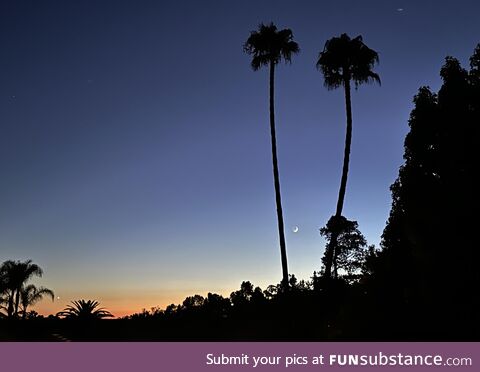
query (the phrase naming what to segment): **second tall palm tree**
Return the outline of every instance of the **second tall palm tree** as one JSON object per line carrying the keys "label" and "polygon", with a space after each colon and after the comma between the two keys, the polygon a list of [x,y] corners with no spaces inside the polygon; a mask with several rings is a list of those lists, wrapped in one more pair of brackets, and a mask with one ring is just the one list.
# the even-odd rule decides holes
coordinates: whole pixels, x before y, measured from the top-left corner
{"label": "second tall palm tree", "polygon": [[339,221],[342,213],[346,190],[348,173],[352,135],[351,83],[352,79],[356,87],[361,84],[375,82],[380,83],[380,78],[372,69],[378,61],[378,53],[364,45],[361,35],[351,39],[347,34],[343,34],[339,37],[334,37],[326,42],[323,50],[320,54],[316,66],[324,74],[324,85],[329,89],[334,89],[344,86],[347,123],[343,163],[341,180],[335,215],[329,223],[333,228],[332,235],[325,254],[325,276],[331,277],[332,264],[334,267],[334,273],[337,277],[337,271],[335,261],[337,240],[340,226]]}
{"label": "second tall palm tree", "polygon": [[283,213],[281,199],[280,185],[277,154],[274,107],[274,87],[275,67],[282,59],[286,62],[291,62],[292,55],[299,52],[299,47],[297,43],[293,41],[293,32],[289,29],[285,29],[278,31],[276,26],[272,22],[268,25],[260,24],[257,31],[252,31],[244,46],[244,51],[249,54],[253,55],[251,66],[254,71],[258,70],[263,66],[268,66],[270,70],[269,77],[269,96],[270,124],[272,155],[275,195],[279,235],[283,279],[282,279],[283,288],[288,288],[288,271],[286,247],[284,228]]}

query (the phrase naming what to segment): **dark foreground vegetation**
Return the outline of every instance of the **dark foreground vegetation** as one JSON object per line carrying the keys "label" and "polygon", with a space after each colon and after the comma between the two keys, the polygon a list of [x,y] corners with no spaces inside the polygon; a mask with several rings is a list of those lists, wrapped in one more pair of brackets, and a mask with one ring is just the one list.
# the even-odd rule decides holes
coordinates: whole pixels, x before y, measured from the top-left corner
{"label": "dark foreground vegetation", "polygon": [[405,303],[400,310],[393,307],[385,312],[385,302],[374,291],[368,292],[365,284],[348,284],[344,279],[331,279],[327,283],[317,276],[315,280],[308,283],[301,282],[291,287],[288,293],[272,294],[282,286],[271,286],[264,292],[246,282],[228,298],[209,293],[205,299],[199,295],[186,298],[183,304],[169,306],[163,310],[156,308],[120,319],[62,319],[56,316],[36,317],[27,320],[15,319],[0,319],[0,340],[17,341],[210,341],[218,340],[229,341],[270,341],[295,340],[312,341],[316,340],[333,341],[358,340],[362,341],[395,340],[413,341],[418,340],[478,340],[479,331],[478,318],[462,319],[446,316],[444,309],[431,314],[432,320],[427,322],[415,312],[416,306],[406,309]]}

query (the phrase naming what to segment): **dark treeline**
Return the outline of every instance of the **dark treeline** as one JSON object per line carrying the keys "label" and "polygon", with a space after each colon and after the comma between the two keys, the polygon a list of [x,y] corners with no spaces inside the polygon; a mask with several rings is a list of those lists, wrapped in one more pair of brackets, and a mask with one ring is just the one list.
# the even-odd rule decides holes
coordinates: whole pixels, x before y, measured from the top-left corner
{"label": "dark treeline", "polygon": [[[348,127],[351,127],[352,113],[349,113],[349,82],[360,83],[379,78],[370,70],[378,56],[363,45],[362,38],[351,39],[343,35],[334,42],[357,43],[369,70],[349,70],[344,63],[337,70],[322,70],[324,74],[332,74],[331,87],[344,86],[347,110],[347,139],[346,138],[344,166],[336,213],[319,233],[327,240],[323,265],[310,279],[299,281],[288,273],[285,241],[280,240],[283,280],[262,290],[247,280],[227,297],[209,292],[206,297],[195,295],[185,299],[182,304],[170,305],[164,309],[154,308],[121,319],[103,320],[112,314],[99,307],[98,301],[75,301],[63,311],[46,319],[26,308],[45,295],[54,297],[50,289],[30,287],[28,296],[26,282],[33,275],[41,275],[41,269],[27,260],[26,263],[6,261],[0,271],[1,308],[5,319],[0,320],[0,339],[54,340],[59,337],[72,340],[480,340],[480,272],[477,266],[480,260],[476,236],[479,206],[478,187],[475,186],[480,125],[480,43],[474,51],[467,71],[454,57],[447,57],[440,73],[443,83],[437,94],[422,86],[415,97],[409,122],[410,132],[405,136],[404,162],[392,187],[392,206],[379,249],[369,246],[356,221],[347,219],[342,214],[351,138],[348,138]],[[282,237],[283,225],[277,164],[273,113],[274,66],[283,58],[288,61],[299,48],[292,43],[292,33],[282,32],[276,56],[261,54],[262,39],[253,31],[245,49],[255,56],[252,63],[255,70],[264,65],[270,67],[272,151],[279,234]],[[318,59],[321,70],[326,57]],[[277,33],[276,29],[268,29],[265,32]]]}

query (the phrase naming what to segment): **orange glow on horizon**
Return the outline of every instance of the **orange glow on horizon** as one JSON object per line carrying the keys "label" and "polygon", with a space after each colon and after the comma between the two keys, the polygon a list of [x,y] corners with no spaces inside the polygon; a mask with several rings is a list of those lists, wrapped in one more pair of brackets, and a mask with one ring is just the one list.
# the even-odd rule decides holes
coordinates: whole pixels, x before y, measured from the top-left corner
{"label": "orange glow on horizon", "polygon": [[[70,305],[72,300],[89,299],[97,300],[101,307],[111,312],[115,318],[119,318],[141,312],[145,308],[148,312],[153,308],[158,307],[164,309],[171,304],[181,304],[186,297],[198,294],[206,297],[208,291],[200,291],[182,290],[160,296],[156,295],[149,295],[137,296],[133,295],[127,296],[112,295],[98,296],[77,296],[71,299],[56,299],[53,303],[50,299],[45,299],[28,309],[35,311],[44,316],[53,315]],[[212,291],[223,296],[229,296],[233,289],[230,290]]]}

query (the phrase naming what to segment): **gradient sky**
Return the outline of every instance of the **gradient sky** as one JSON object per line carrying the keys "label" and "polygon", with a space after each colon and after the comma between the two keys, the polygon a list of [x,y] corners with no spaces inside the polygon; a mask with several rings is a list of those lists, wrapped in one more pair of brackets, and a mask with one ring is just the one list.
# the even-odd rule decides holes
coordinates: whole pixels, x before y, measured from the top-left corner
{"label": "gradient sky", "polygon": [[334,212],[340,179],[345,126],[343,90],[327,91],[314,64],[327,39],[345,32],[352,36],[363,35],[365,44],[379,52],[382,86],[363,86],[353,93],[353,144],[344,215],[356,220],[370,243],[378,244],[390,209],[390,187],[402,162],[403,143],[413,96],[422,84],[437,90],[441,83],[438,73],[446,54],[457,57],[465,65],[480,37],[479,1],[266,1],[39,1],[3,0],[0,9],[0,259],[31,259],[45,270],[44,277],[33,282],[53,289],[60,299],[53,304],[46,300],[34,308],[45,314],[58,311],[73,299],[97,299],[116,315],[179,302],[188,295],[216,292],[227,295],[245,279],[263,287],[280,281],[281,273],[271,160],[268,113],[268,70],[252,71],[241,45],[260,22],[275,22],[279,28],[291,28],[302,51],[290,65],[277,68],[276,105],[279,162],[290,272],[306,280],[319,268],[325,244],[317,231]]}

